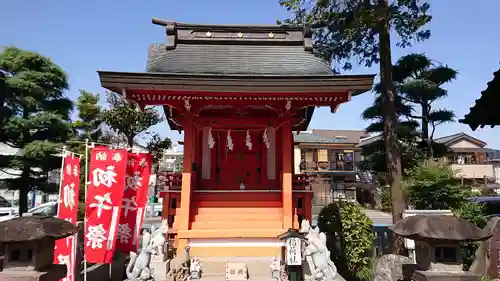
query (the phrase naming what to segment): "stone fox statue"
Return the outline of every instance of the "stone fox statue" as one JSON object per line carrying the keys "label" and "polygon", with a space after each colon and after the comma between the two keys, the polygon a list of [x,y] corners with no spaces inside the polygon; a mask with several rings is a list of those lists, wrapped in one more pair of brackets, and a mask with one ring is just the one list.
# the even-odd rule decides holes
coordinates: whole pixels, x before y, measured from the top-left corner
{"label": "stone fox statue", "polygon": [[166,219],[162,221],[160,228],[159,228],[155,230],[154,226],[151,227],[151,232],[152,234],[150,243],[153,244],[156,249],[157,253],[161,255],[164,259],[165,260],[166,249],[165,244],[166,246],[167,240],[168,224]]}
{"label": "stone fox statue", "polygon": [[152,273],[150,268],[151,256],[156,254],[160,251],[166,242],[166,234],[168,230],[168,225],[166,220],[163,220],[160,229],[155,230],[154,225],[151,229],[151,233],[147,231],[143,232],[142,245],[141,249],[138,255],[136,252],[130,252],[130,261],[126,269],[127,280],[132,281],[141,281],[152,280]]}
{"label": "stone fox statue", "polygon": [[301,232],[306,234],[306,244],[305,253],[311,272],[313,280],[324,281],[333,281],[337,274],[337,269],[335,265],[330,258],[330,252],[326,246],[326,235],[319,232],[319,228],[311,228],[308,221],[304,220],[301,226]]}

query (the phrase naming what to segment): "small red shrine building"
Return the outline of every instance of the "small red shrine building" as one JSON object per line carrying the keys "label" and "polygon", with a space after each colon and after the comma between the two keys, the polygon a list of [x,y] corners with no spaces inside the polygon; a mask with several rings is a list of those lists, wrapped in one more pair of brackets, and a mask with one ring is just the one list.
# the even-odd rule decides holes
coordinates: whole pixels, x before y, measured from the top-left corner
{"label": "small red shrine building", "polygon": [[184,131],[184,157],[181,190],[164,190],[164,216],[169,219],[179,253],[189,244],[193,256],[279,256],[281,245],[276,236],[293,227],[297,229],[302,218],[311,219],[311,191],[302,185],[293,183],[293,132],[307,129],[315,107],[328,106],[334,112],[339,104],[350,101],[351,97],[371,89],[374,75],[333,75],[330,64],[313,55],[310,29],[269,25],[207,25],[189,24],[153,19],[153,23],[166,27],[167,44],[152,44],[149,49],[146,73],[98,71],[103,87],[122,95],[141,106],[163,106],[171,130]]}

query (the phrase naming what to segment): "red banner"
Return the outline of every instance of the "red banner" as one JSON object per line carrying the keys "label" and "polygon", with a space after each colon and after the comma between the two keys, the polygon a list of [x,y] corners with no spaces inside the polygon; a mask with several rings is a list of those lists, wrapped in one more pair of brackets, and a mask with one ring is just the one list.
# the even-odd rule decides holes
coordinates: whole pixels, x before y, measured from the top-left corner
{"label": "red banner", "polygon": [[[65,156],[62,160],[63,161],[60,180],[61,184],[59,193],[58,212],[57,217],[68,221],[74,224],[77,224],[78,205],[79,199],[80,173],[80,158],[70,154]],[[67,281],[75,281],[75,265],[77,249],[77,243],[76,234],[66,238],[57,240],[55,245],[54,258],[54,264],[65,264],[67,267],[67,273],[66,277],[60,280]]]}
{"label": "red banner", "polygon": [[151,172],[152,156],[147,153],[128,153],[127,174],[125,181],[125,186],[124,195],[122,201],[122,208],[119,226],[118,224],[117,235],[116,249],[122,251],[128,252],[137,250],[140,233],[144,217],[144,212],[147,200],[149,180]]}
{"label": "red banner", "polygon": [[117,149],[113,150],[103,147],[91,148],[89,159],[89,181],[87,193],[85,212],[86,221],[85,230],[85,259],[91,263],[111,263],[115,247],[117,227],[120,220],[120,209],[123,196],[125,181],[127,158],[127,153],[125,149]]}

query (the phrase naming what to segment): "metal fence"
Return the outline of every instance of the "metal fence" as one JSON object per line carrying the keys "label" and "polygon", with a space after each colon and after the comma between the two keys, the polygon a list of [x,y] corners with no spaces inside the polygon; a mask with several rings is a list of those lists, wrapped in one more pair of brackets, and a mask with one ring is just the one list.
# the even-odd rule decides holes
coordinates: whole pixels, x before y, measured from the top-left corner
{"label": "metal fence", "polygon": [[388,226],[375,225],[374,227],[373,225],[373,232],[375,233],[374,246],[373,244],[372,258],[377,258],[383,255],[392,253],[393,234],[392,233],[388,228]]}

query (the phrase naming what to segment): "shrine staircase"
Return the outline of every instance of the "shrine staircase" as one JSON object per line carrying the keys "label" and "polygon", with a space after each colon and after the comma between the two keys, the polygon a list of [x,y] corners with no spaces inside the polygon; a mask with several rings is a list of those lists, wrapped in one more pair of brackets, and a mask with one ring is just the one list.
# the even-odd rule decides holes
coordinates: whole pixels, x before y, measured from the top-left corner
{"label": "shrine staircase", "polygon": [[192,199],[191,220],[191,226],[190,231],[192,235],[191,244],[191,255],[200,257],[229,256],[233,257],[280,256],[279,242],[276,237],[283,232],[281,192],[273,192],[233,191],[231,192],[195,192]]}

